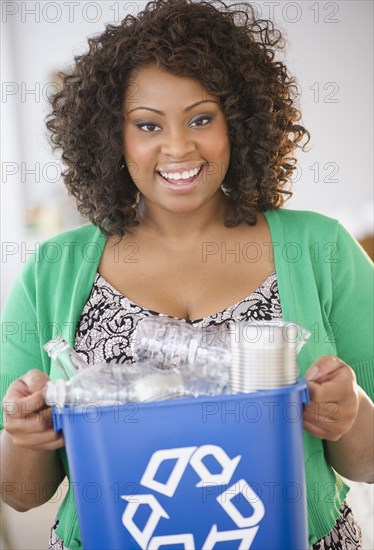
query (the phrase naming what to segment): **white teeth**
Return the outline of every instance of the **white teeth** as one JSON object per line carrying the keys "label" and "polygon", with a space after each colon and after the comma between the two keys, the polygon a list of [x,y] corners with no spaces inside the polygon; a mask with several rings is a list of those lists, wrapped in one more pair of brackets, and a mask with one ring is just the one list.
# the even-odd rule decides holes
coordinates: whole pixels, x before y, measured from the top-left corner
{"label": "white teeth", "polygon": [[185,180],[191,178],[195,176],[200,172],[201,166],[191,171],[185,171],[182,173],[166,173],[160,172],[160,173],[165,179],[178,180]]}

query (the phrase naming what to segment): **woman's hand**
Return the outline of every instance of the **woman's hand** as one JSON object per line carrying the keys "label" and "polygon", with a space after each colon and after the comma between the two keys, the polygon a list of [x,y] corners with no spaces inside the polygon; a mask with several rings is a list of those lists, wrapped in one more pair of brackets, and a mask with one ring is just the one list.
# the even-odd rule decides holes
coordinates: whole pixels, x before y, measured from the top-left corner
{"label": "woman's hand", "polygon": [[4,428],[11,438],[15,446],[39,451],[54,450],[64,446],[63,438],[61,434],[55,432],[53,427],[52,412],[51,408],[46,405],[43,395],[43,389],[50,378],[40,370],[33,369],[13,382],[9,387],[3,401],[3,407],[5,420],[4,424]]}
{"label": "woman's hand", "polygon": [[327,441],[338,441],[353,426],[358,412],[359,398],[358,388],[354,371],[344,362],[335,356],[322,356],[309,367],[305,374],[305,378],[308,384],[310,399],[310,403],[304,406],[304,428],[312,434]]}

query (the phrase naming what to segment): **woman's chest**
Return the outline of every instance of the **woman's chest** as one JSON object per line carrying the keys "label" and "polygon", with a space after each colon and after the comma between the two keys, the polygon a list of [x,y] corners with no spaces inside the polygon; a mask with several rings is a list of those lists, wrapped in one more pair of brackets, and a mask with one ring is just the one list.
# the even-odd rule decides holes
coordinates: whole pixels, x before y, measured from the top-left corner
{"label": "woman's chest", "polygon": [[258,257],[247,247],[245,254],[239,243],[230,247],[218,244],[218,253],[216,243],[211,243],[198,249],[164,254],[153,249],[141,254],[141,248],[130,262],[119,261],[115,263],[108,261],[102,261],[99,267],[100,274],[118,291],[132,301],[146,309],[176,317],[192,320],[201,319],[223,310],[245,298],[260,287],[274,270],[274,264],[270,257]]}

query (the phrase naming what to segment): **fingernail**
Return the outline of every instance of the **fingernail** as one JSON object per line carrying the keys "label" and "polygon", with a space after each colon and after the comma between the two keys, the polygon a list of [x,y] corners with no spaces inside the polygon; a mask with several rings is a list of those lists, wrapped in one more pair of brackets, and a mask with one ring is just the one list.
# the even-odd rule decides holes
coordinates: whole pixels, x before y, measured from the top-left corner
{"label": "fingernail", "polygon": [[305,379],[307,380],[311,380],[316,377],[319,372],[319,368],[315,366],[313,367],[311,367],[307,373],[305,375]]}

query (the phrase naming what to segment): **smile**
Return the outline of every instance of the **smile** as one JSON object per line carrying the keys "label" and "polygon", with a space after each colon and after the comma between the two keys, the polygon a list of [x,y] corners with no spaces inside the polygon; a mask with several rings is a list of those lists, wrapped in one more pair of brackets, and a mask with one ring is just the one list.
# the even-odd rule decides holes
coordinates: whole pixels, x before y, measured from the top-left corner
{"label": "smile", "polygon": [[200,167],[193,170],[181,172],[167,173],[161,172],[157,172],[164,180],[168,182],[173,184],[180,185],[193,182],[200,174],[204,165],[201,165]]}
{"label": "smile", "polygon": [[[171,179],[164,177],[160,172],[156,171],[156,173],[162,186],[172,192],[176,193],[180,193],[187,192],[195,188],[199,184],[202,179],[202,174],[204,173],[205,163],[199,168],[189,172],[187,178],[174,179],[176,175],[180,175],[177,173],[170,174],[174,177]],[[195,174],[191,177],[190,175],[192,171]]]}

